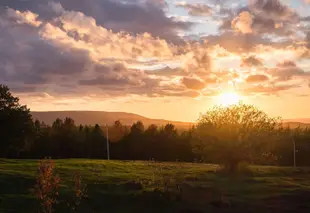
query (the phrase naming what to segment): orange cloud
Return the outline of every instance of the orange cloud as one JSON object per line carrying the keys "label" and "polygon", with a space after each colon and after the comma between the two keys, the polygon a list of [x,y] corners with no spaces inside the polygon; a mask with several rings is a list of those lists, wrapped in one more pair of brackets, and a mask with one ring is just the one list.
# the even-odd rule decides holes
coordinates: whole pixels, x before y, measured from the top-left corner
{"label": "orange cloud", "polygon": [[188,89],[199,90],[205,89],[206,85],[201,79],[192,77],[183,77],[182,82]]}
{"label": "orange cloud", "polygon": [[243,57],[242,60],[241,66],[244,67],[258,67],[263,66],[263,64],[261,60],[261,59],[258,58],[252,55],[248,56],[250,57]]}
{"label": "orange cloud", "polygon": [[232,20],[231,24],[232,28],[236,30],[242,32],[240,33],[248,34],[253,33],[252,26],[253,22],[253,18],[252,14],[247,11],[243,11],[245,12],[242,12],[236,17]]}
{"label": "orange cloud", "polygon": [[246,78],[246,82],[251,83],[258,83],[266,81],[270,80],[269,79],[269,77],[265,75],[259,74],[255,75],[251,75]]}
{"label": "orange cloud", "polygon": [[241,89],[240,92],[246,95],[260,94],[267,95],[278,95],[279,92],[286,91],[291,89],[301,87],[298,85],[294,85],[286,84],[284,85],[259,85],[251,87],[245,88],[246,89]]}

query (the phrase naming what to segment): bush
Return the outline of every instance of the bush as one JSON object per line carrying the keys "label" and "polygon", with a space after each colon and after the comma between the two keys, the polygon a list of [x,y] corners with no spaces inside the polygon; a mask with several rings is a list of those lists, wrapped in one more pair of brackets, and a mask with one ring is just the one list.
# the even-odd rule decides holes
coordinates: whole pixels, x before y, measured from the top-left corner
{"label": "bush", "polygon": [[36,196],[40,203],[40,212],[45,213],[52,213],[55,208],[55,204],[64,204],[71,209],[66,212],[77,211],[78,207],[80,206],[83,199],[87,198],[87,185],[83,181],[80,173],[76,172],[73,175],[73,183],[72,187],[73,195],[69,200],[63,199],[59,199],[60,178],[55,172],[55,166],[53,161],[46,159],[39,161],[37,179],[35,189]]}
{"label": "bush", "polygon": [[45,213],[49,213],[53,212],[53,205],[57,203],[58,192],[60,180],[60,178],[55,174],[54,170],[55,166],[54,167],[54,162],[50,160],[43,160],[39,162],[37,179],[35,187],[36,191],[36,195],[40,202],[41,208],[41,212]]}

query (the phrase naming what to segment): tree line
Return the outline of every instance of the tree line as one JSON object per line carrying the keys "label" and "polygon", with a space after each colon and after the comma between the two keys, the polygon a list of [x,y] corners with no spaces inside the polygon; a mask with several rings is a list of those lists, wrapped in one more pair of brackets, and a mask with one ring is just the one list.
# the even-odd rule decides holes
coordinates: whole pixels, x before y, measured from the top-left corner
{"label": "tree line", "polygon": [[[54,158],[84,158],[107,159],[107,142],[109,142],[110,157],[113,159],[132,160],[146,160],[155,159],[165,161],[174,161],[177,159],[185,161],[191,161],[193,157],[190,144],[190,138],[187,131],[179,135],[173,124],[169,124],[160,128],[154,125],[148,127],[144,127],[143,123],[138,121],[130,127],[123,125],[117,120],[113,126],[105,127],[101,127],[98,125],[93,126],[75,125],[74,120],[70,118],[65,118],[64,120],[56,119],[51,127],[35,120],[35,132],[34,137],[28,147],[22,154],[28,158],[42,158],[48,156]],[[107,127],[109,132],[109,140],[107,140]]]}
{"label": "tree line", "polygon": [[[240,161],[256,164],[277,165],[284,165],[289,166],[293,165],[294,150],[296,155],[296,162],[298,166],[310,166],[310,128],[298,128],[292,129],[288,127],[284,128],[279,119],[270,117],[265,113],[252,106],[240,104],[229,107],[216,107],[203,114],[192,128],[182,132],[178,131],[174,125],[170,124],[160,127],[154,125],[146,126],[139,121],[130,126],[123,125],[120,121],[116,121],[113,126],[102,127],[97,124],[93,126],[81,125],[76,125],[72,118],[56,119],[51,126],[37,120],[33,120],[29,109],[19,103],[18,97],[14,97],[7,86],[0,84],[0,157],[17,158],[42,158],[46,157],[57,158],[84,158],[107,159],[107,141],[109,141],[111,159],[128,160],[143,160],[174,161],[220,163],[233,171]],[[107,140],[107,127],[109,134],[109,140]]]}

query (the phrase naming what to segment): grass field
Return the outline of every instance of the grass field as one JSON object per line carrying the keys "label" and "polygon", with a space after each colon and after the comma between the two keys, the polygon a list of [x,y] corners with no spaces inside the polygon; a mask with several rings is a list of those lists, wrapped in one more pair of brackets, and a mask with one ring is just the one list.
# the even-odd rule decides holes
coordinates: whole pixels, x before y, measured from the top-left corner
{"label": "grass field", "polygon": [[[219,167],[214,165],[183,163],[161,163],[118,161],[86,160],[55,160],[56,170],[61,179],[61,187],[59,200],[66,200],[70,199],[72,188],[72,173],[80,172],[88,188],[88,198],[82,201],[77,212],[139,213],[143,212],[152,213],[167,212],[171,213],[186,212],[310,212],[310,168],[300,168],[296,169],[277,167],[251,167],[248,173],[241,175],[226,175],[218,171]],[[39,206],[35,196],[33,187],[35,184],[38,161],[30,160],[9,160],[1,159],[0,164],[0,212],[38,212]],[[70,212],[63,203],[56,206],[55,212]]]}

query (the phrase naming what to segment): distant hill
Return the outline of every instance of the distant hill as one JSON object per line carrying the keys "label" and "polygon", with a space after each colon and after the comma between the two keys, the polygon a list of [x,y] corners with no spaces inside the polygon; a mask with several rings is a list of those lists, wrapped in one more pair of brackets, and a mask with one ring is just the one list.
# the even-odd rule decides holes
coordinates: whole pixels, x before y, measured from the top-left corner
{"label": "distant hill", "polygon": [[42,121],[50,126],[57,118],[64,119],[65,117],[69,117],[75,120],[75,123],[78,125],[82,124],[83,125],[93,125],[98,124],[102,126],[107,124],[109,125],[113,125],[115,121],[120,120],[122,124],[127,125],[131,125],[135,122],[139,121],[143,122],[146,127],[152,124],[156,124],[157,126],[161,126],[169,123],[173,124],[178,128],[186,129],[191,127],[193,124],[189,122],[172,121],[160,119],[152,119],[135,114],[131,113],[119,112],[92,111],[49,111],[47,112],[31,112],[33,118]]}
{"label": "distant hill", "polygon": [[310,123],[293,122],[285,122],[283,123],[286,128],[287,126],[291,128],[299,128],[297,127],[304,128],[310,128]]}
{"label": "distant hill", "polygon": [[309,124],[310,126],[310,118],[302,118],[298,119],[286,119],[283,121],[287,122],[300,123]]}
{"label": "distant hill", "polygon": [[[153,119],[142,116],[137,114],[121,112],[116,112],[94,111],[48,111],[46,112],[31,112],[34,118],[44,122],[49,125],[50,125],[58,118],[64,119],[65,117],[69,117],[74,119],[77,125],[83,124],[84,125],[93,125],[98,124],[102,126],[107,124],[112,125],[116,120],[120,120],[122,124],[127,125],[131,125],[135,122],[142,121],[146,127],[152,124],[156,124],[158,126],[162,126],[168,123],[174,124],[177,128],[182,129],[188,129],[194,124],[190,122],[171,121],[162,119]],[[292,128],[298,128],[296,127],[306,128],[306,127],[310,128],[310,118],[304,118],[302,119],[286,119],[282,122],[284,122],[284,126],[288,126]]]}
{"label": "distant hill", "polygon": [[310,118],[302,118],[298,119],[284,119],[284,121],[283,121],[285,126],[289,126],[291,128],[299,128],[297,127],[304,128],[310,128]]}

